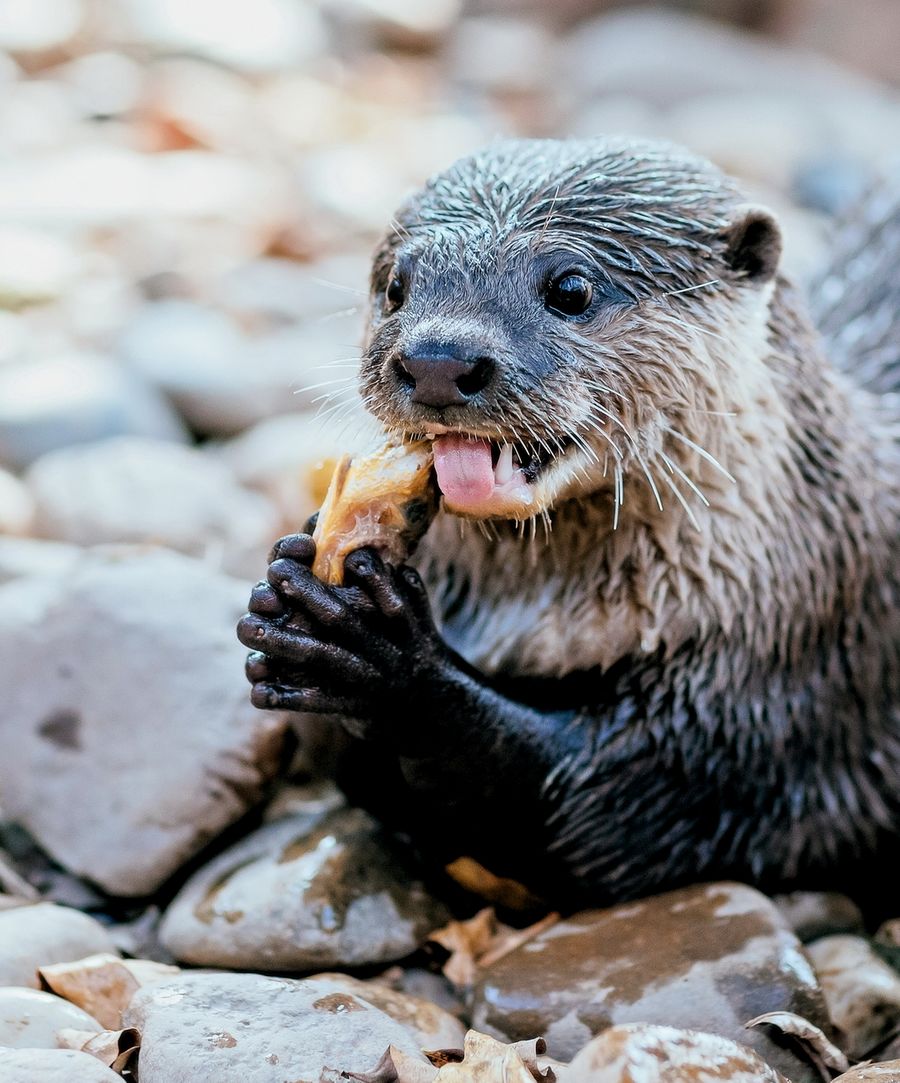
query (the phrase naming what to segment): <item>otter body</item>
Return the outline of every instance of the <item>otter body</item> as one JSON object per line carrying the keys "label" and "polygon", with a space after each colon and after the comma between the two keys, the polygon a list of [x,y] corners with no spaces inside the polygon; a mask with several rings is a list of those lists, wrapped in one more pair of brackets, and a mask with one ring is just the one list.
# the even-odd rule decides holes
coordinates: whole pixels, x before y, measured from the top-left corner
{"label": "otter body", "polygon": [[368,406],[392,433],[433,438],[444,507],[409,567],[387,568],[368,550],[347,558],[345,587],[330,589],[311,577],[312,542],[303,534],[281,540],[240,630],[257,705],[340,714],[358,744],[348,789],[445,859],[465,854],[557,901],[603,903],[707,877],[736,876],[767,887],[828,884],[879,859],[900,837],[900,401],[879,389],[899,385],[900,347],[892,361],[882,342],[872,391],[831,363],[796,291],[780,274],[778,224],[709,164],[666,144],[598,141],[505,143],[451,167],[408,202],[376,254],[361,387]]}

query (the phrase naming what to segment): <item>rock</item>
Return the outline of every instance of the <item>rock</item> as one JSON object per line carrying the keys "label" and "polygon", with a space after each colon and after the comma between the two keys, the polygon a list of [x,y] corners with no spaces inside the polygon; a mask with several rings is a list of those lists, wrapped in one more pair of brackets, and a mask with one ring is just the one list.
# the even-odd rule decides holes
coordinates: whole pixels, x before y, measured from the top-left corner
{"label": "rock", "polygon": [[133,58],[120,52],[106,51],[96,51],[79,56],[57,69],[54,73],[72,97],[79,111],[86,117],[107,119],[126,115],[139,106],[144,74],[140,64]]}
{"label": "rock", "polygon": [[0,1048],[0,1077],[4,1083],[100,1083],[121,1083],[121,1076],[107,1067],[97,1058],[87,1053],[65,1049],[16,1049]]}
{"label": "rock", "polygon": [[0,585],[13,579],[30,575],[45,575],[60,576],[76,562],[82,553],[80,547],[30,538],[0,537]]}
{"label": "rock", "polygon": [[57,1033],[65,1028],[96,1033],[104,1029],[92,1016],[67,1001],[48,993],[28,988],[6,987],[0,989],[0,1047],[17,1048],[57,1048]]}
{"label": "rock", "polygon": [[216,0],[193,0],[188,6],[177,0],[156,0],[150,6],[140,0],[127,0],[122,6],[130,13],[138,43],[149,43],[167,51],[202,56],[249,73],[263,73],[298,66],[315,58],[325,46],[327,40],[322,19],[316,7],[287,0],[255,0],[252,5],[232,4],[225,8]]}
{"label": "rock", "polygon": [[192,1083],[207,1079],[222,1083],[284,1083],[285,1079],[317,1081],[324,1066],[340,1071],[370,1072],[391,1044],[427,1066],[414,1037],[394,1021],[362,999],[350,994],[320,995],[319,988],[305,982],[246,974],[185,973],[178,979],[153,984],[139,991],[123,1018],[124,1025],[137,1027],[143,1034],[140,1058],[140,1083]]}
{"label": "rock", "polygon": [[799,891],[777,896],[772,899],[787,923],[803,943],[829,935],[841,933],[862,933],[866,930],[863,916],[857,905],[847,896],[832,892],[818,892]]}
{"label": "rock", "polygon": [[452,36],[447,60],[454,79],[479,88],[510,93],[525,93],[544,89],[551,78],[556,61],[556,42],[547,29],[535,20],[528,20],[517,14],[512,16],[492,16],[470,17],[459,23]]}
{"label": "rock", "polygon": [[380,43],[389,47],[421,49],[435,46],[452,28],[462,9],[462,0],[431,0],[426,4],[410,4],[402,0],[341,0],[329,7],[345,25],[342,29],[347,33],[360,30]]}
{"label": "rock", "polygon": [[278,508],[284,521],[297,530],[321,505],[335,464],[345,454],[363,449],[377,441],[378,428],[373,419],[359,408],[354,411],[352,426],[335,426],[305,414],[290,414],[265,420],[214,450],[234,472],[240,482],[264,493]]}
{"label": "rock", "polygon": [[26,534],[32,529],[35,511],[33,501],[22,481],[0,468],[0,535],[9,534],[19,535]]}
{"label": "rock", "polygon": [[21,823],[60,864],[118,896],[149,894],[207,842],[256,803],[279,767],[286,724],[285,716],[258,711],[249,704],[243,670],[244,651],[235,638],[233,626],[246,605],[247,585],[218,574],[196,561],[168,551],[123,549],[88,551],[65,574],[17,579],[0,588],[0,685],[7,689],[0,705],[0,789],[6,816]]}
{"label": "rock", "polygon": [[900,1078],[900,1060],[893,1060],[877,1064],[867,1064],[854,1068],[838,1077],[832,1083],[896,1083]]}
{"label": "rock", "polygon": [[333,360],[352,364],[359,351],[344,344],[358,339],[358,329],[321,322],[270,329],[251,337],[239,331],[235,323],[222,313],[186,300],[163,300],[146,305],[129,324],[118,344],[126,363],[170,398],[196,431],[206,434],[232,435],[272,415],[308,408],[311,400],[322,393],[318,390],[307,393],[303,389],[352,370],[329,367]]}
{"label": "rock", "polygon": [[15,53],[40,53],[60,47],[73,38],[80,28],[84,12],[80,0],[4,0],[0,13],[0,48]]}
{"label": "rock", "polygon": [[377,980],[363,981],[345,974],[327,973],[305,978],[305,984],[320,987],[322,996],[337,994],[349,994],[363,999],[405,1027],[414,1037],[420,1048],[430,1050],[463,1048],[466,1028],[458,1018],[433,1003],[397,990]]}
{"label": "rock", "polygon": [[117,951],[107,931],[95,920],[76,910],[47,902],[42,902],[0,911],[0,985],[39,988],[40,983],[35,970],[41,966],[74,961],[93,954]]}
{"label": "rock", "polygon": [[264,826],[210,862],[190,879],[167,911],[160,932],[161,941],[177,960],[193,964],[244,969],[308,971],[331,966],[353,967],[396,960],[418,949],[429,932],[447,919],[444,910],[426,892],[403,853],[371,817],[357,809],[341,809],[325,817],[299,814]]}
{"label": "rock", "polygon": [[273,506],[264,498],[239,486],[226,466],[195,449],[167,442],[134,437],[118,437],[97,443],[56,450],[36,460],[25,477],[36,506],[36,532],[47,538],[84,545],[108,543],[157,543],[205,560],[236,574],[256,575],[263,568],[265,554],[279,533],[279,519]]}
{"label": "rock", "polygon": [[647,1024],[616,1025],[593,1040],[578,1053],[565,1072],[565,1083],[658,1083],[672,1083],[694,1079],[720,1083],[790,1083],[751,1051],[721,1036]]}
{"label": "rock", "polygon": [[876,955],[868,941],[859,936],[840,935],[823,938],[808,945],[808,950],[819,977],[832,1021],[842,1034],[842,1046],[852,1059],[864,1059],[900,1026],[900,974]]}
{"label": "rock", "polygon": [[185,440],[184,429],[171,409],[155,391],[102,357],[80,353],[71,353],[36,361],[8,364],[0,367],[0,462],[22,469],[44,453],[72,444],[90,442],[115,435],[132,434],[167,440]]}
{"label": "rock", "polygon": [[765,896],[744,885],[723,883],[689,888],[640,901],[582,913],[556,924],[486,970],[474,994],[473,1027],[509,1041],[541,1034],[547,1039],[549,1054],[565,1061],[597,1034],[613,1024],[645,1022],[708,1031],[752,1047],[796,1083],[817,1080],[792,1054],[778,1048],[767,1034],[743,1029],[747,1021],[768,1011],[791,1011],[824,1028],[828,1026],[821,990],[796,937],[786,928],[776,908]]}
{"label": "rock", "polygon": [[79,270],[78,261],[71,246],[52,233],[21,227],[0,224],[0,308],[16,309],[56,299],[65,291]]}

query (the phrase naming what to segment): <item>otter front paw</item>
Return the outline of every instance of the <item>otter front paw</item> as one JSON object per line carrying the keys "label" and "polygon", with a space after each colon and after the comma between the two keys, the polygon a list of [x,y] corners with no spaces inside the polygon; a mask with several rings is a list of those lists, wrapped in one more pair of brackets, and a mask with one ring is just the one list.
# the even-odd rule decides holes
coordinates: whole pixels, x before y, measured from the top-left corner
{"label": "otter front paw", "polygon": [[252,701],[258,707],[334,713],[356,720],[353,731],[361,735],[400,738],[415,698],[417,713],[421,711],[423,697],[429,698],[440,686],[451,664],[450,655],[433,624],[426,590],[412,568],[387,566],[374,551],[365,549],[352,553],[345,561],[345,586],[333,587],[320,582],[310,570],[316,547],[307,535],[294,535],[276,544],[265,581],[254,587],[248,612],[238,624],[238,638],[253,651],[246,662]]}

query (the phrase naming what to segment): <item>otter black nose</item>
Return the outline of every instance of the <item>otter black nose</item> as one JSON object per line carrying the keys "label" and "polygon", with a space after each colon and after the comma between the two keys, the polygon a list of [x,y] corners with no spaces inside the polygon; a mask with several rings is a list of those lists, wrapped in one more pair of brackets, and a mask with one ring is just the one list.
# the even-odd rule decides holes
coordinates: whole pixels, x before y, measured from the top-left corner
{"label": "otter black nose", "polygon": [[438,408],[465,403],[490,383],[496,369],[496,363],[491,357],[479,357],[469,360],[447,352],[418,351],[415,357],[402,356],[399,360],[400,378],[413,389],[412,401]]}

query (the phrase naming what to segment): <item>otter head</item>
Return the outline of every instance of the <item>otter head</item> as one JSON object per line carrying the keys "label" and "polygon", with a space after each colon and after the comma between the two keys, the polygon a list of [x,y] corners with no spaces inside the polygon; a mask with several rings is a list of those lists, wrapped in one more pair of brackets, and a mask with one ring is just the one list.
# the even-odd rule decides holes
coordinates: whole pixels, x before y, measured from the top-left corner
{"label": "otter head", "polygon": [[458,163],[434,178],[401,208],[373,263],[369,326],[361,376],[361,391],[368,407],[390,431],[433,438],[437,477],[448,510],[472,518],[526,519],[548,511],[565,499],[604,490],[619,507],[625,477],[645,477],[656,493],[655,472],[682,470],[670,444],[689,410],[687,428],[697,434],[696,418],[730,409],[732,387],[741,382],[742,341],[765,334],[768,298],[780,251],[779,230],[768,212],[743,206],[732,184],[713,166],[669,145],[609,139],[592,141],[523,141],[502,143]]}

